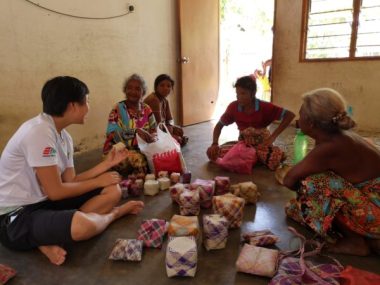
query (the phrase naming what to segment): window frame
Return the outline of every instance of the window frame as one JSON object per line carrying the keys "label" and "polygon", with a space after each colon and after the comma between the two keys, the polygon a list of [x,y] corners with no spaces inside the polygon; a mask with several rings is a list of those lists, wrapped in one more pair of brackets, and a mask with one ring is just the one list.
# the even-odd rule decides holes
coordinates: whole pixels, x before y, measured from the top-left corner
{"label": "window frame", "polygon": [[349,55],[348,57],[336,58],[306,58],[307,36],[308,26],[309,10],[312,0],[303,0],[302,15],[301,38],[299,60],[300,58],[300,62],[310,62],[343,61],[349,61],[372,60],[380,60],[380,56],[367,56],[355,57],[355,53],[357,38],[358,29],[359,21],[359,15],[361,4],[361,0],[353,0],[353,20],[351,32],[351,37]]}

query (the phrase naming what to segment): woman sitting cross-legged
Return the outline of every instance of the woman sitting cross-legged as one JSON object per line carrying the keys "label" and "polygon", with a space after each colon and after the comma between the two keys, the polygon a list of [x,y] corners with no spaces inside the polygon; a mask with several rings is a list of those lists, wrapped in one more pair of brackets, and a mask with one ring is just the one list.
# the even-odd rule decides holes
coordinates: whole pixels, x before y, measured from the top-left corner
{"label": "woman sitting cross-legged", "polygon": [[297,198],[290,201],[286,208],[287,215],[293,219],[311,228],[329,243],[336,243],[329,247],[330,251],[356,255],[368,255],[370,247],[379,252],[380,238],[380,150],[349,129],[355,127],[355,122],[347,115],[345,101],[339,93],[331,89],[324,88],[312,91],[303,95],[303,103],[300,109],[300,115],[299,124],[302,131],[315,140],[315,147],[305,158],[291,169],[284,178],[284,185],[291,189],[297,191]]}
{"label": "woman sitting cross-legged", "polygon": [[[257,88],[255,79],[250,76],[243,76],[237,80],[235,84],[237,100],[230,103],[226,110],[215,127],[213,133],[213,140],[212,144],[207,150],[208,158],[212,161],[216,161],[218,157],[223,157],[236,142],[229,143],[219,146],[219,137],[224,126],[236,123],[240,133],[239,140],[244,140],[247,145],[251,145],[256,148],[260,161],[273,171],[285,157],[284,152],[277,147],[273,147],[272,144],[281,133],[288,126],[295,116],[292,112],[268,102],[261,101],[256,98],[256,92]],[[266,128],[272,123],[277,120],[281,121],[277,128],[272,133]]]}
{"label": "woman sitting cross-legged", "polygon": [[37,116],[23,123],[8,142],[0,158],[0,242],[7,248],[24,251],[38,248],[54,265],[62,265],[65,261],[67,253],[64,247],[68,244],[89,239],[103,232],[113,221],[129,214],[138,214],[143,208],[145,204],[141,201],[129,201],[120,205],[121,191],[119,185],[121,178],[118,172],[108,170],[126,158],[126,150],[112,150],[103,161],[92,168],[80,174],[75,171],[73,155],[74,151],[73,140],[65,128],[77,124],[84,124],[89,110],[89,90],[85,83],[75,78],[67,76],[58,76],[47,81],[42,90],[43,112]]}
{"label": "woman sitting cross-legged", "polygon": [[116,104],[110,112],[106,134],[106,140],[104,144],[103,151],[105,155],[109,153],[114,145],[121,142],[125,145],[128,150],[128,155],[126,159],[118,165],[115,169],[125,176],[132,173],[139,174],[147,173],[148,169],[146,158],[139,150],[136,135],[137,134],[144,140],[149,143],[154,141],[156,130],[156,122],[151,108],[146,104],[142,102],[142,98],[145,93],[147,88],[144,79],[136,73],[126,79],[123,89],[126,99]]}

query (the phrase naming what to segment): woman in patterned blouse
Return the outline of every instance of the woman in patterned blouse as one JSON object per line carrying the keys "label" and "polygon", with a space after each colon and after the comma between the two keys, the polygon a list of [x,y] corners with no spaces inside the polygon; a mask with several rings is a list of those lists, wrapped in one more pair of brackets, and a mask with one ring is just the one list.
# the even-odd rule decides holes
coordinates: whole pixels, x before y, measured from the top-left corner
{"label": "woman in patterned blouse", "polygon": [[112,149],[113,145],[122,142],[126,147],[130,154],[124,162],[117,167],[118,171],[125,175],[133,173],[147,173],[147,165],[146,158],[139,151],[136,136],[137,134],[148,143],[154,141],[156,129],[156,122],[151,108],[146,104],[142,102],[142,98],[146,92],[147,87],[144,79],[139,74],[133,74],[125,80],[123,91],[126,95],[126,99],[116,104],[111,111],[109,115],[106,133],[106,140],[103,149],[103,153],[106,154]]}

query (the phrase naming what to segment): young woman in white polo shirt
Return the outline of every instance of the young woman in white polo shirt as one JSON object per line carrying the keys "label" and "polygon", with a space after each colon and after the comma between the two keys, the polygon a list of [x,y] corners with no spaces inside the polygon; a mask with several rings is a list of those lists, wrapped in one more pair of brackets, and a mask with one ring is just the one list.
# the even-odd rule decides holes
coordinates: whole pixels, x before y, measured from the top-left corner
{"label": "young woman in white polo shirt", "polygon": [[67,76],[60,76],[46,82],[42,90],[43,112],[37,116],[25,122],[16,132],[8,142],[0,158],[0,241],[4,246],[17,250],[26,250],[37,248],[54,264],[59,265],[65,261],[66,251],[61,245],[76,241],[86,240],[102,232],[115,220],[127,214],[136,214],[140,212],[144,205],[142,201],[130,201],[117,207],[121,197],[121,192],[118,184],[121,179],[119,173],[108,170],[126,158],[127,150],[118,151],[114,150],[110,152],[106,159],[91,169],[81,174],[76,174],[73,161],[73,143],[71,137],[65,128],[73,124],[83,124],[89,110],[88,95],[89,91],[86,85],[78,79]]}

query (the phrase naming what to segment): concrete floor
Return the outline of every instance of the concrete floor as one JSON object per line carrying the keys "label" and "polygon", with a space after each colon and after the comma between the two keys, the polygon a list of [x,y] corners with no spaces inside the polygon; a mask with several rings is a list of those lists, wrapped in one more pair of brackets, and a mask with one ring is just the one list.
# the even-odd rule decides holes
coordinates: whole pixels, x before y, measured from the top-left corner
{"label": "concrete floor", "polygon": [[[276,183],[273,173],[261,166],[255,168],[252,175],[240,175],[229,173],[208,162],[205,153],[207,147],[210,143],[213,126],[211,122],[185,127],[185,132],[190,138],[189,144],[182,150],[188,167],[193,175],[193,179],[198,178],[211,179],[218,175],[230,176],[232,183],[247,181],[251,180],[256,183],[262,195],[257,205],[247,205],[244,212],[244,223],[241,229],[230,230],[226,249],[207,252],[203,246],[199,246],[198,255],[198,268],[195,278],[168,278],[165,269],[165,258],[166,240],[162,249],[144,249],[142,261],[138,263],[130,262],[117,262],[108,260],[108,256],[117,238],[135,238],[140,224],[143,219],[157,218],[169,220],[173,214],[179,213],[178,206],[173,204],[170,199],[167,191],[161,192],[158,196],[152,197],[143,196],[139,198],[145,202],[145,210],[137,216],[129,216],[115,222],[103,234],[88,241],[82,242],[66,247],[68,254],[66,262],[61,266],[52,266],[46,258],[36,250],[27,252],[18,252],[12,251],[0,245],[0,263],[7,264],[18,270],[17,276],[10,281],[10,285],[23,284],[33,285],[56,284],[84,285],[125,284],[143,285],[150,284],[214,284],[267,284],[270,279],[236,272],[235,264],[240,248],[240,235],[242,231],[269,229],[281,238],[277,246],[281,251],[296,247],[297,243],[286,228],[291,225],[308,237],[312,237],[313,233],[301,227],[293,221],[286,219],[283,208],[287,201],[294,196],[292,192]],[[379,256],[358,257],[341,255],[333,255],[344,265],[351,265],[380,274],[380,262]],[[94,165],[100,160],[101,150],[95,150],[76,157],[76,165],[78,173]],[[285,147],[291,154],[291,144],[294,134],[294,128],[290,127],[281,137],[277,143]],[[221,142],[237,138],[237,133],[234,126],[224,129],[221,138]],[[202,210],[201,215],[212,211]]]}

